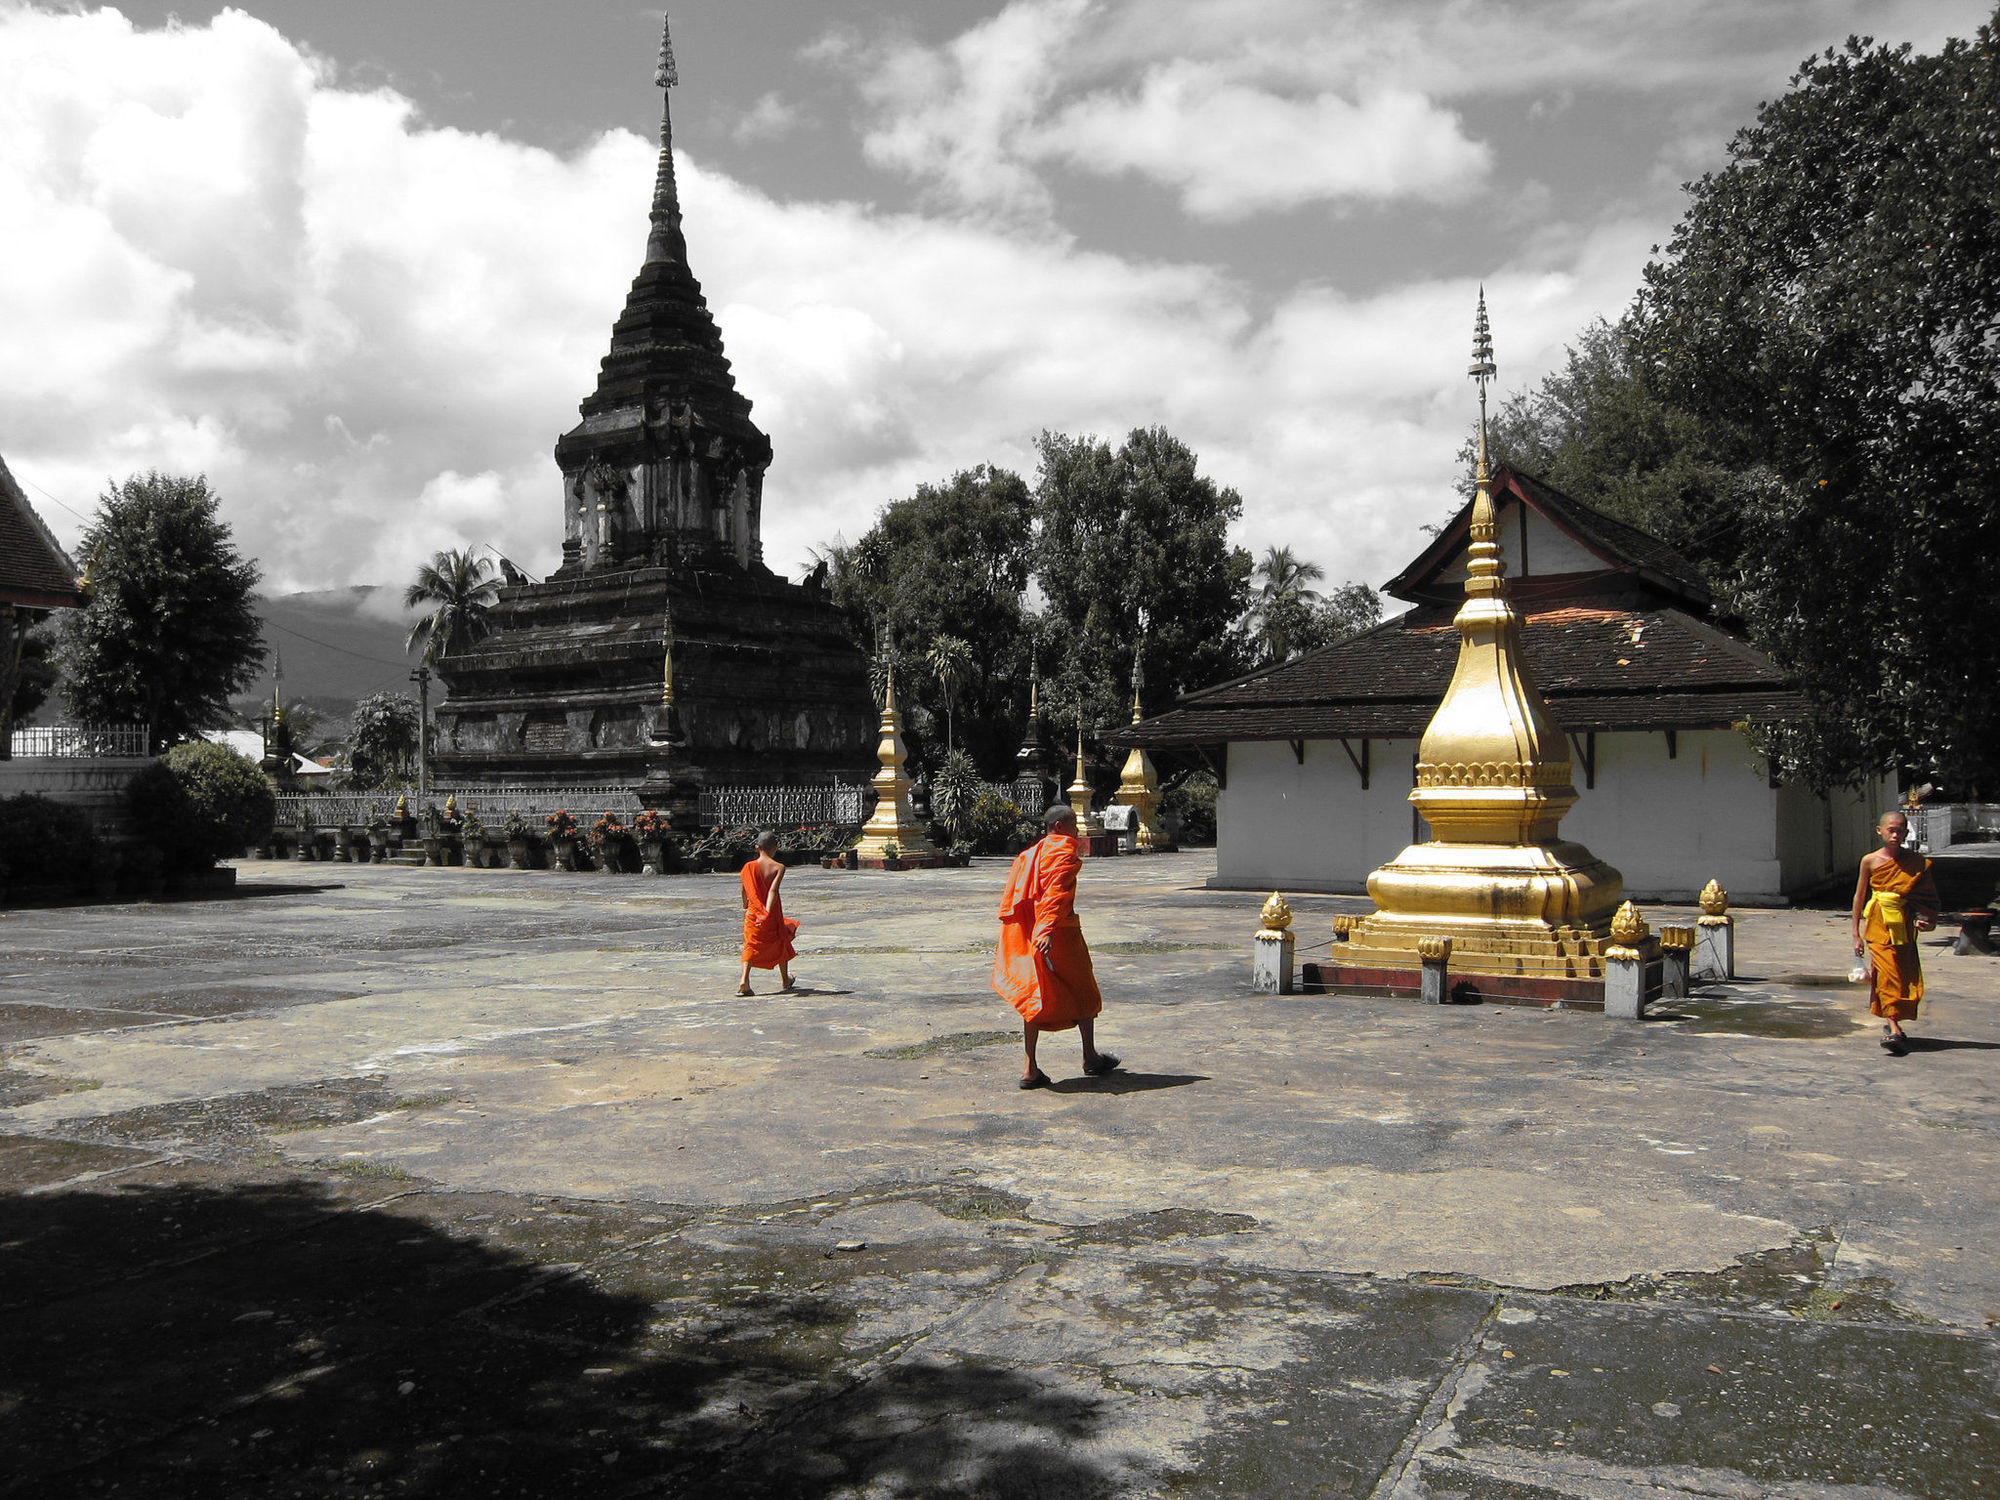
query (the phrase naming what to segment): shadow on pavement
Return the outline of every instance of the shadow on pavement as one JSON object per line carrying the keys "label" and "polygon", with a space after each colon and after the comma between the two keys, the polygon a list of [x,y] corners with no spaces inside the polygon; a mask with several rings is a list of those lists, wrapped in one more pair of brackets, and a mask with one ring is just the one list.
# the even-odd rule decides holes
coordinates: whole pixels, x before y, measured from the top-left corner
{"label": "shadow on pavement", "polygon": [[537,1261],[384,1207],[348,1209],[304,1183],[225,1191],[184,1187],[0,1198],[0,1496],[142,1495],[148,1499],[389,1494],[486,1499],[628,1494],[815,1497],[839,1490],[889,1494],[1086,1496],[1109,1493],[1108,1476],[1064,1451],[1100,1425],[1096,1402],[1048,1390],[1027,1376],[968,1360],[947,1366],[895,1365],[861,1383],[836,1365],[844,1310],[823,1297],[794,1297],[749,1323],[711,1302],[706,1316],[657,1321],[656,1295],[684,1314],[691,1289],[679,1274],[644,1283],[625,1257],[616,1274],[651,1295],[606,1291],[571,1266]]}
{"label": "shadow on pavement", "polygon": [[1906,1043],[1911,1052],[1934,1052],[1956,1050],[2000,1050],[1999,1043],[1906,1034]]}
{"label": "shadow on pavement", "polygon": [[1050,1083],[1051,1092],[1070,1094],[1129,1094],[1181,1087],[1208,1080],[1208,1075],[1184,1075],[1135,1073],[1120,1070],[1109,1075],[1063,1079]]}

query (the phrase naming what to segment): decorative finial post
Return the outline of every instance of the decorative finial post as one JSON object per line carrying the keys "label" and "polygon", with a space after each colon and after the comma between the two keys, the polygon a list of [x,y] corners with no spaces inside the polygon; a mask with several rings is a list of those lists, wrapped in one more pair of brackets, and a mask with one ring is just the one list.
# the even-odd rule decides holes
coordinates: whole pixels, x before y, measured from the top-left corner
{"label": "decorative finial post", "polygon": [[1498,373],[1494,360],[1489,321],[1484,299],[1482,284],[1479,290],[1472,363],[1468,373],[1479,384],[1480,420],[1477,477],[1482,483],[1490,478],[1488,453],[1487,382]]}
{"label": "decorative finial post", "polygon": [[1698,895],[1702,913],[1696,924],[1696,944],[1691,964],[1691,978],[1698,980],[1728,981],[1734,978],[1735,945],[1734,940],[1735,918],[1729,914],[1727,893],[1717,880],[1711,879]]}
{"label": "decorative finial post", "polygon": [[1296,936],[1291,931],[1293,914],[1282,894],[1274,891],[1264,904],[1259,914],[1260,925],[1253,938],[1253,960],[1252,989],[1258,993],[1289,994],[1294,992],[1293,975]]}

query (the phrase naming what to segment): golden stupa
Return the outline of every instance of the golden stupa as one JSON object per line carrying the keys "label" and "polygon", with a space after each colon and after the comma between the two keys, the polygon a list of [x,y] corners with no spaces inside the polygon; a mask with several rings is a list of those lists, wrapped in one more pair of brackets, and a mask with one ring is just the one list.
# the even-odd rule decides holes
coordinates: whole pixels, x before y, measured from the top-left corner
{"label": "golden stupa", "polygon": [[1491,488],[1486,433],[1486,382],[1496,372],[1482,291],[1477,317],[1472,375],[1480,384],[1480,436],[1464,602],[1453,621],[1462,638],[1453,678],[1421,741],[1412,802],[1430,826],[1431,839],[1409,847],[1367,879],[1377,911],[1351,925],[1347,943],[1336,945],[1337,964],[1358,969],[1413,970],[1420,965],[1419,942],[1448,937],[1454,973],[1587,980],[1599,978],[1622,888],[1622,876],[1582,846],[1559,838],[1559,821],[1577,800],[1564,733],[1553,722],[1520,657],[1520,620],[1509,595]]}

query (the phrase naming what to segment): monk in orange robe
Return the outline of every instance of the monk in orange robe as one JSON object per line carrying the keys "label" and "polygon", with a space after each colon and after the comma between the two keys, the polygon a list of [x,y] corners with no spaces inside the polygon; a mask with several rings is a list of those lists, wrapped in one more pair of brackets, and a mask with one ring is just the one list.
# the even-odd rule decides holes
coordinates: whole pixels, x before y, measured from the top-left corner
{"label": "monk in orange robe", "polygon": [[782,992],[792,992],[793,984],[788,967],[795,954],[793,940],[800,923],[783,915],[780,890],[786,867],[774,857],[779,840],[774,831],[765,831],[757,839],[758,856],[741,868],[740,876],[744,911],[742,963],[738,995],[753,995],[749,980],[751,968],[778,969]]}
{"label": "monk in orange robe", "polygon": [[1876,829],[1884,847],[1862,859],[1852,910],[1855,955],[1868,957],[1872,1013],[1886,1022],[1881,1045],[1893,1055],[1903,1056],[1908,1050],[1902,1022],[1916,1018],[1924,987],[1916,934],[1935,927],[1941,903],[1931,873],[1931,861],[1903,847],[1908,835],[1907,817],[1892,810],[1880,819]]}
{"label": "monk in orange robe", "polygon": [[1094,1022],[1103,1007],[1088,948],[1074,910],[1076,882],[1082,858],[1074,812],[1058,803],[1046,813],[1047,836],[1015,858],[999,909],[1001,925],[992,978],[993,989],[1012,1004],[1023,1018],[1026,1057],[1021,1089],[1048,1087],[1051,1079],[1036,1064],[1039,1034],[1077,1027],[1080,1033],[1084,1071],[1091,1075],[1107,1074],[1119,1067],[1119,1058],[1094,1047]]}

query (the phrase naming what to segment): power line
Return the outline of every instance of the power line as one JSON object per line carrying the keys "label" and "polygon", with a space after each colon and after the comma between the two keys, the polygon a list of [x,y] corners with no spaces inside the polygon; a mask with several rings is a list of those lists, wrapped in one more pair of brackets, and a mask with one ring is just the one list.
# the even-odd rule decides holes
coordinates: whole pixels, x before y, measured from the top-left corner
{"label": "power line", "polygon": [[300,640],[364,661],[402,670],[408,668],[408,659],[399,662],[378,658],[327,642],[294,630],[266,616],[261,619],[264,625]]}
{"label": "power line", "polygon": [[51,502],[78,519],[88,524],[89,518],[76,511],[60,499],[31,479],[25,481]]}

